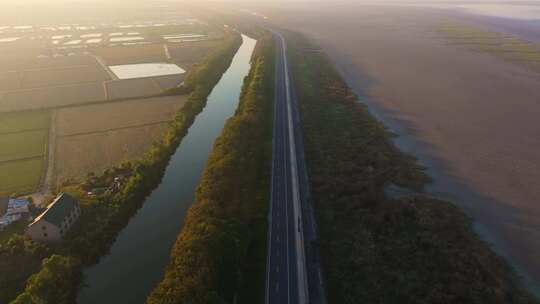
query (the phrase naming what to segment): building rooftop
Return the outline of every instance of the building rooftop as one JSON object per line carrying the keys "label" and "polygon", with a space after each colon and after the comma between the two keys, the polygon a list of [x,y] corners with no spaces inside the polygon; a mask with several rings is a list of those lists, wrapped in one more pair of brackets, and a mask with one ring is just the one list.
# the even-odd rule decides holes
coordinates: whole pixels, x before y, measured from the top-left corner
{"label": "building rooftop", "polygon": [[33,221],[31,225],[43,218],[48,222],[55,225],[60,226],[63,220],[70,214],[72,210],[77,204],[77,200],[68,194],[62,192],[52,203],[48,205],[47,210],[44,212]]}

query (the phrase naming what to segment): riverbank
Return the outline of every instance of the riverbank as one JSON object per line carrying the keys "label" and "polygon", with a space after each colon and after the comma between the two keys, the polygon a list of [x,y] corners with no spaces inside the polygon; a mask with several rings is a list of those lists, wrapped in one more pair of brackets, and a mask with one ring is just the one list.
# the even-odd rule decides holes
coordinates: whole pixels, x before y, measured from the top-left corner
{"label": "riverbank", "polygon": [[455,206],[450,203],[419,195],[391,199],[384,194],[386,186],[394,184],[421,192],[430,180],[414,158],[398,150],[392,142],[392,136],[384,126],[373,118],[365,106],[360,103],[323,52],[300,35],[290,33],[288,37],[291,58],[298,95],[304,135],[305,149],[319,231],[321,252],[330,303],[419,303],[537,303],[529,293],[522,288],[521,283],[509,265],[473,232],[471,220]]}
{"label": "riverbank", "polygon": [[197,191],[195,200],[186,218],[182,229],[171,252],[171,259],[163,280],[154,290],[146,302],[150,304],[170,302],[211,303],[262,303],[264,298],[266,254],[266,221],[271,157],[273,88],[274,80],[274,58],[273,39],[271,34],[266,33],[259,38],[252,62],[252,68],[244,83],[239,106],[234,117],[228,120],[220,136],[216,141]]}
{"label": "riverbank", "polygon": [[[54,244],[48,245],[38,244],[17,235],[5,244],[0,245],[2,279],[9,281],[9,286],[3,283],[0,301],[7,303],[21,292],[28,277],[34,273],[25,290],[13,303],[19,303],[30,297],[35,301],[43,301],[47,303],[70,303],[74,301],[80,281],[70,282],[74,278],[81,278],[82,267],[96,263],[109,249],[119,232],[140,207],[144,200],[159,183],[170,157],[182,140],[195,118],[203,109],[206,103],[206,99],[229,65],[241,42],[241,38],[238,34],[230,32],[222,45],[209,55],[201,65],[188,75],[192,79],[188,88],[191,92],[189,99],[171,124],[169,130],[161,141],[155,144],[141,160],[127,163],[108,171],[97,179],[107,179],[117,171],[128,176],[118,191],[95,198],[84,198],[85,192],[79,185],[69,186],[59,190],[70,192],[81,199],[82,215],[62,244]],[[54,253],[59,254],[70,260],[66,263],[76,275],[66,276],[50,275],[51,269],[40,267],[41,260]],[[59,290],[34,288],[38,285],[60,285],[72,287]],[[21,270],[20,264],[28,265]]]}
{"label": "riverbank", "polygon": [[195,190],[203,170],[214,141],[221,131],[227,118],[233,115],[237,107],[244,77],[248,75],[250,67],[250,60],[256,41],[243,35],[241,45],[228,68],[210,94],[203,112],[199,114],[180,145],[171,157],[160,183],[145,200],[144,205],[121,232],[108,255],[97,264],[85,270],[85,287],[81,292],[78,300],[80,304],[91,303],[143,303],[154,286],[160,281],[167,265],[171,248],[182,225],[182,221],[193,201]]}

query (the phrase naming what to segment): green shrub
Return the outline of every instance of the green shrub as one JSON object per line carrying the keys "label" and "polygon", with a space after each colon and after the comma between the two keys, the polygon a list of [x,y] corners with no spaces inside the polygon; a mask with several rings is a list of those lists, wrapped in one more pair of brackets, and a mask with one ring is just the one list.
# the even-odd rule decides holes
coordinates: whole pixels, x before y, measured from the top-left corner
{"label": "green shrub", "polygon": [[47,304],[51,303],[60,304],[69,304],[74,302],[72,295],[79,281],[79,273],[78,269],[79,265],[71,258],[58,255],[54,255],[44,260],[41,270],[30,277],[27,283],[25,291],[14,300],[10,304]]}

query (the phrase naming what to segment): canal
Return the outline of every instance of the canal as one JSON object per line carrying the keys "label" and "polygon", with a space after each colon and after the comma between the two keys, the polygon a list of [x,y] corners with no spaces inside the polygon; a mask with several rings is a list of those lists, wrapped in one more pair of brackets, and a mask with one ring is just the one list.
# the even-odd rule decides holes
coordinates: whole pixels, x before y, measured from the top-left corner
{"label": "canal", "polygon": [[203,170],[214,141],[221,131],[227,118],[232,116],[237,107],[244,77],[249,73],[251,57],[256,41],[243,35],[243,41],[230,66],[210,95],[205,109],[198,116],[170,161],[160,184],[145,201],[144,205],[120,233],[109,254],[101,259],[99,263],[85,270],[85,279],[84,286],[79,295],[78,303],[84,304],[131,303],[129,304],[143,303],[150,292],[161,279],[169,259],[170,250],[181,228],[185,214],[193,201],[196,187]]}

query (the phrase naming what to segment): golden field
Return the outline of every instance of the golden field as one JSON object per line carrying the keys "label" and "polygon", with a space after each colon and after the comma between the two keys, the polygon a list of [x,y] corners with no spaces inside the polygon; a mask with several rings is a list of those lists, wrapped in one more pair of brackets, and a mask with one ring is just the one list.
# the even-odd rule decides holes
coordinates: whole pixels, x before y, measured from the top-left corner
{"label": "golden field", "polygon": [[113,65],[132,64],[148,62],[162,62],[167,60],[162,44],[149,44],[145,45],[121,46],[97,48],[91,52],[103,59],[107,65]]}
{"label": "golden field", "polygon": [[79,180],[85,177],[89,172],[100,172],[124,161],[136,159],[143,155],[148,148],[150,148],[153,142],[159,140],[163,135],[168,126],[168,123],[159,123],[154,125],[148,125],[140,127],[134,127],[109,131],[73,136],[61,137],[57,139],[55,170],[56,181],[57,185],[61,184],[69,180]]}
{"label": "golden field", "polygon": [[169,96],[165,97],[150,98],[61,109],[57,111],[56,128],[57,136],[56,145],[55,168],[56,183],[60,184],[68,180],[79,180],[91,172],[98,172],[127,160],[140,158],[151,145],[162,137],[170,122],[187,100],[187,96]]}
{"label": "golden field", "polygon": [[132,127],[160,122],[164,122],[171,121],[174,117],[175,113],[181,108],[187,99],[187,96],[169,96],[165,97],[160,97],[108,103],[61,109],[57,111],[56,125],[58,137],[89,133],[103,132],[114,129]]}

